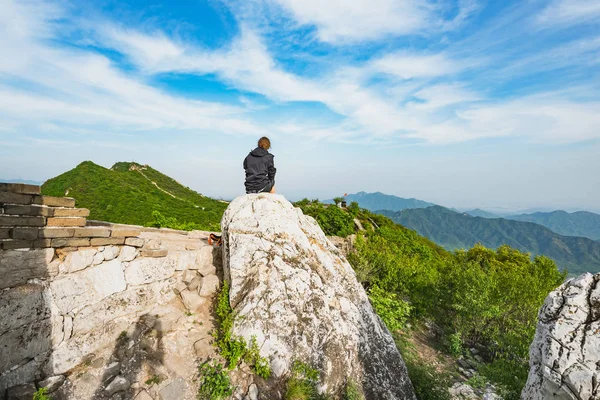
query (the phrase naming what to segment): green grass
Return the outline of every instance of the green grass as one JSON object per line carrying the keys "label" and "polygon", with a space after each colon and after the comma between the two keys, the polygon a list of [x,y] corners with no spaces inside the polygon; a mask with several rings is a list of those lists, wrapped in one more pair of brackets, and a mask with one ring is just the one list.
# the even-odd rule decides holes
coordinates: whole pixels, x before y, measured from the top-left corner
{"label": "green grass", "polygon": [[[45,182],[42,187],[42,193],[51,196],[67,196],[75,198],[77,207],[90,209],[90,219],[119,223],[150,226],[155,222],[154,210],[171,222],[175,222],[175,228],[211,230],[220,230],[219,223],[227,204],[201,195],[175,181],[171,178],[148,166],[144,166],[134,163],[117,163],[109,170],[90,161],[85,161],[75,168]],[[157,188],[152,182],[175,196],[173,197]],[[133,166],[135,170],[129,170]]]}
{"label": "green grass", "polygon": [[215,362],[210,363],[206,362],[199,367],[199,380],[200,385],[197,398],[200,400],[220,400],[225,399],[232,395],[233,389],[231,382],[226,370],[219,363]]}

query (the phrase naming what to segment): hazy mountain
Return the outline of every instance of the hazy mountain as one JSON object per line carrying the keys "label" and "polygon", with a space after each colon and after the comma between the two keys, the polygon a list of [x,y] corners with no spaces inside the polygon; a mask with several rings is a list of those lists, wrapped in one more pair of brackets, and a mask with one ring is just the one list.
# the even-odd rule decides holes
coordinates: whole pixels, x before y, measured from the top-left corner
{"label": "hazy mountain", "polygon": [[530,222],[516,221],[502,218],[490,219],[479,217],[472,217],[465,213],[457,213],[438,205],[423,209],[408,209],[395,213],[381,212],[396,222],[415,230],[420,234],[448,249],[469,248],[479,242],[487,247],[496,248],[504,244],[535,255],[543,254],[553,259],[563,268],[568,268],[571,273],[578,273],[586,271],[593,272],[600,272],[600,243],[587,238],[560,235],[543,226]]}
{"label": "hazy mountain", "polygon": [[600,215],[590,212],[582,211],[570,213],[560,210],[551,212],[539,212],[531,214],[524,214],[505,217],[512,220],[532,222],[542,225],[561,235],[586,237],[595,240],[600,240]]}
{"label": "hazy mountain", "polygon": [[498,218],[501,216],[500,215],[490,212],[480,209],[475,209],[471,210],[465,211],[468,215],[475,217],[492,218]]}
{"label": "hazy mountain", "polygon": [[6,179],[0,178],[0,182],[7,183],[21,183],[33,185],[38,185],[38,186],[43,184],[43,182],[39,181],[30,180],[20,179]]}
{"label": "hazy mountain", "polygon": [[[350,194],[346,196],[347,203],[357,202],[361,208],[367,209],[371,211],[382,210],[400,211],[405,209],[424,208],[435,205],[435,204],[412,198],[408,199],[386,194],[379,192],[373,193],[359,192],[355,194]],[[332,200],[330,200],[326,202],[332,203]]]}

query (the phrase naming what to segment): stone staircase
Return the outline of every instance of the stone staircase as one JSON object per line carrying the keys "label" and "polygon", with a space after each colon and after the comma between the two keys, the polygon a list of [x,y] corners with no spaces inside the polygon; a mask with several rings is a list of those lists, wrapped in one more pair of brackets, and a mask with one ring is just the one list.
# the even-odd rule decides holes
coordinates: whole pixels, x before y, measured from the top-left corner
{"label": "stone staircase", "polygon": [[137,238],[141,233],[139,229],[128,227],[117,228],[90,226],[86,226],[89,210],[75,207],[75,199],[67,197],[55,197],[41,195],[40,186],[10,183],[0,183],[0,249],[6,250],[15,249],[51,248],[121,245],[129,245],[138,247],[144,244]]}

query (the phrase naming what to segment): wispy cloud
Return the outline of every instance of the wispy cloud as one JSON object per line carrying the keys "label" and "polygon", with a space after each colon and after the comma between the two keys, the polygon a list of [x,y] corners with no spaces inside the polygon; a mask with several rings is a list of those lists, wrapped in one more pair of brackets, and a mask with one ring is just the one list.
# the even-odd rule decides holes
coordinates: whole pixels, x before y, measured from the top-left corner
{"label": "wispy cloud", "polygon": [[600,24],[600,1],[596,0],[553,0],[548,5],[537,17],[537,22],[543,25],[553,27],[577,23],[593,23],[596,25]]}

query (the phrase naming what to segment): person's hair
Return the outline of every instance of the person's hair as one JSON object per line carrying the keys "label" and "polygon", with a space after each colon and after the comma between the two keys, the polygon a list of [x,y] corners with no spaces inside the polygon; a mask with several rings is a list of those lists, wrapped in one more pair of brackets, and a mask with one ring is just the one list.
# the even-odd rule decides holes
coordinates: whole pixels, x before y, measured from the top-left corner
{"label": "person's hair", "polygon": [[262,148],[266,150],[269,150],[271,146],[270,140],[266,137],[261,137],[258,142],[258,147]]}

